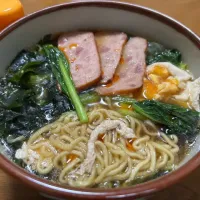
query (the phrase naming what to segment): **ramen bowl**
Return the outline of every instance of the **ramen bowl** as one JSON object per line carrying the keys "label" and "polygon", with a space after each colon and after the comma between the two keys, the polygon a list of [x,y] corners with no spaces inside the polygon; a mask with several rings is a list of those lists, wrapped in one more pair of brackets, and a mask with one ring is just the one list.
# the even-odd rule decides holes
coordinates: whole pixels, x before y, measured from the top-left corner
{"label": "ramen bowl", "polygon": [[[162,44],[168,47],[179,49],[182,53],[185,62],[189,65],[191,70],[196,77],[200,77],[199,63],[200,65],[200,38],[188,28],[170,17],[148,8],[126,3],[103,1],[92,1],[88,2],[83,2],[69,3],[58,5],[41,10],[25,17],[12,24],[0,33],[0,58],[1,64],[0,75],[3,76],[6,68],[18,52],[23,49],[35,44],[45,35],[51,33],[53,34],[67,31],[82,30],[103,30],[122,31],[133,35],[137,35]],[[199,151],[200,135],[198,136],[195,143],[192,147],[190,152],[184,158],[175,171],[156,179],[130,187],[115,189],[78,188],[56,184],[52,182],[38,177],[17,166],[9,157],[6,153],[2,152],[0,156],[0,167],[9,174],[23,182],[25,184],[37,190],[38,192],[47,197],[58,199],[131,199],[131,200],[150,196],[155,193],[162,190],[179,181],[190,173],[200,165],[200,155]]]}

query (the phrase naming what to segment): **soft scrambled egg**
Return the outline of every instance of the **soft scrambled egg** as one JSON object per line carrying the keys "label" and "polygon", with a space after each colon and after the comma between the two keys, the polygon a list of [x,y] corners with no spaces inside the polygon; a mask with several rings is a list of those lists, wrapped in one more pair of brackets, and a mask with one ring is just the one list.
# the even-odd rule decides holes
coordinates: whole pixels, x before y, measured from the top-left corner
{"label": "soft scrambled egg", "polygon": [[191,107],[195,109],[195,110],[200,112],[199,97],[200,97],[200,76],[199,78],[193,81],[188,81],[185,88],[179,95],[175,95],[174,98],[181,101],[189,101],[191,105]]}
{"label": "soft scrambled egg", "polygon": [[190,107],[200,112],[199,100],[200,92],[200,78],[193,81],[193,76],[189,73],[168,62],[159,62],[148,66],[147,65],[146,76],[144,80],[143,86],[138,96],[141,100],[142,98],[149,99],[153,99],[163,101],[169,101],[172,103],[178,104],[185,107]]}
{"label": "soft scrambled egg", "polygon": [[160,63],[155,63],[147,67],[147,75],[145,79],[144,80],[143,93],[146,98],[149,99],[166,100],[172,96],[175,95],[179,94],[185,86],[185,85],[187,81],[192,79],[192,76],[187,72],[183,70],[168,62],[158,62]]}

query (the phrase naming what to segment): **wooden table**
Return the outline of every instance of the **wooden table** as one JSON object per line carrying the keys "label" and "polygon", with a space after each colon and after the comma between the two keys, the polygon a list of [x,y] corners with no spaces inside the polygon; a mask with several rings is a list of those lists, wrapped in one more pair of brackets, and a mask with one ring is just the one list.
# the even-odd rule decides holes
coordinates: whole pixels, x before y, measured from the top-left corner
{"label": "wooden table", "polygon": [[[130,2],[138,4],[152,8],[162,12],[178,20],[200,35],[200,26],[199,22],[200,14],[200,0],[166,0],[168,1],[160,0],[121,0],[125,2]],[[157,197],[151,200],[160,200],[158,199],[167,200],[174,200],[172,199],[181,200],[200,200],[200,168],[195,171],[188,177],[178,184],[164,191]],[[0,171],[0,200],[45,200],[45,198],[39,196],[36,191],[28,188],[7,175],[4,172]],[[27,14],[48,6],[61,3],[70,2],[66,0],[21,0],[24,6],[25,12]]]}

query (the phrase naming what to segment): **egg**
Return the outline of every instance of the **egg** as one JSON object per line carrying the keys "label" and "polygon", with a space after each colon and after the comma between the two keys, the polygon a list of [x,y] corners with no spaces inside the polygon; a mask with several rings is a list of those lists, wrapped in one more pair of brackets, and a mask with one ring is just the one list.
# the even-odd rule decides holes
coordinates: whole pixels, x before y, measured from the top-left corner
{"label": "egg", "polygon": [[162,95],[169,94],[176,94],[179,90],[178,86],[175,84],[168,82],[164,82],[158,85],[158,94]]}
{"label": "egg", "polygon": [[142,96],[143,94],[144,98],[149,99],[153,99],[157,93],[157,91],[158,89],[156,84],[152,81],[146,78],[145,78],[143,83]]}
{"label": "egg", "polygon": [[[153,73],[154,74],[158,72],[156,71],[160,71],[159,73],[161,77],[165,78],[169,77],[169,75],[170,75],[177,79],[179,82],[186,81],[193,79],[193,76],[186,71],[181,69],[174,65],[169,62],[157,62],[152,64],[147,67],[147,74],[149,74]],[[166,73],[166,70],[168,70],[168,75],[167,77]]]}
{"label": "egg", "polygon": [[168,62],[158,62],[147,66],[146,75],[144,79],[142,93],[145,99],[154,99],[164,101],[168,100],[175,95],[177,95],[186,87],[186,83],[193,78],[189,73]]}
{"label": "egg", "polygon": [[147,72],[147,73],[154,74],[162,78],[166,78],[170,76],[170,73],[167,67],[166,68],[166,64],[160,63],[155,63],[153,64],[149,66],[148,65]]}
{"label": "egg", "polygon": [[193,81],[191,81],[187,82],[186,87],[181,94],[177,95],[174,96],[175,99],[182,101],[189,101],[191,105],[192,108],[199,112],[200,112],[200,107],[199,103],[200,99],[199,100],[200,94],[200,76],[199,78]]}
{"label": "egg", "polygon": [[153,99],[161,101],[167,101],[187,108],[191,108],[197,110],[195,111],[200,111],[200,104],[199,106],[200,98],[200,77],[193,81],[193,76],[187,72],[168,62],[158,62],[147,66],[146,75],[144,79],[142,90],[140,92],[140,96],[143,96],[144,99]]}

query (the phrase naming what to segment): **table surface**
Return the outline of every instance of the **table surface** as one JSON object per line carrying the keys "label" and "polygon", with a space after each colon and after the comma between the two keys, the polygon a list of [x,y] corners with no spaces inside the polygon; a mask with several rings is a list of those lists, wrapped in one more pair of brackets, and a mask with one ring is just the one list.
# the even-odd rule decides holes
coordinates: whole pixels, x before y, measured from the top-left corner
{"label": "table surface", "polygon": [[[195,32],[200,35],[200,27],[199,23],[200,13],[200,0],[166,0],[168,1],[160,0],[121,0],[124,2],[130,2],[138,4],[152,8],[162,12],[178,20],[187,26]],[[179,183],[164,191],[151,200],[160,200],[158,199],[167,200],[175,199],[178,200],[200,200],[200,168],[199,168]],[[37,192],[25,186],[4,173],[5,172],[0,171],[0,200],[45,200],[45,198],[41,197]],[[28,14],[37,10],[53,5],[66,2],[71,2],[68,0],[21,0],[25,10],[25,14]]]}

